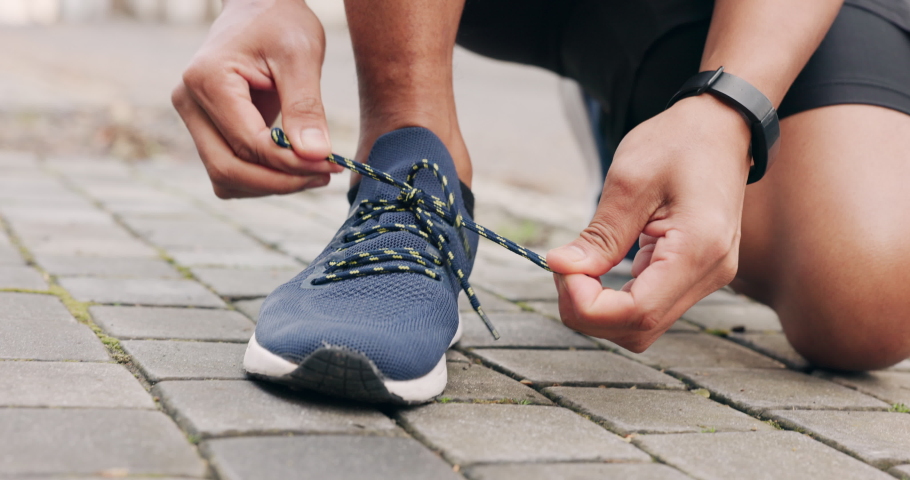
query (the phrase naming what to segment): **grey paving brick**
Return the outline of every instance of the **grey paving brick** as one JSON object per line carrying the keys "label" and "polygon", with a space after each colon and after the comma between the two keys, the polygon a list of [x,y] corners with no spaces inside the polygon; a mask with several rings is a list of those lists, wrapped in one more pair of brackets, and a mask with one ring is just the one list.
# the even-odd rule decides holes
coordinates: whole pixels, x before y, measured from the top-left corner
{"label": "grey paving brick", "polygon": [[447,362],[459,362],[464,363],[473,362],[469,358],[460,352],[452,349],[451,349],[446,352],[445,356]]}
{"label": "grey paving brick", "polygon": [[910,359],[906,359],[908,360],[904,360],[889,368],[887,370],[897,371],[910,372]]}
{"label": "grey paving brick", "polygon": [[26,264],[16,248],[9,244],[0,243],[0,265],[7,266],[20,266]]}
{"label": "grey paving brick", "polygon": [[130,354],[141,370],[151,382],[179,379],[245,379],[245,374],[242,368],[242,359],[246,347],[244,344],[176,341],[140,340],[129,340],[120,342],[126,352]]}
{"label": "grey paving brick", "polygon": [[86,225],[80,224],[63,226],[40,224],[17,224],[14,229],[31,252],[39,257],[43,255],[142,258],[158,258],[158,253],[152,248],[132,236],[118,225]]}
{"label": "grey paving brick", "polygon": [[[313,262],[326,248],[328,241],[306,240],[300,240],[297,239],[289,241],[282,241],[277,243],[277,248],[283,252],[289,255],[299,259],[304,262],[309,263]],[[254,235],[259,232],[253,232]],[[329,240],[332,239],[330,235]]]}
{"label": "grey paving brick", "polygon": [[892,404],[902,403],[910,407],[910,373],[890,371],[876,371],[863,373],[828,375],[836,382]]}
{"label": "grey paving brick", "polygon": [[342,480],[374,479],[379,480],[421,480],[426,479],[455,480],[461,477],[454,473],[451,466],[413,439],[400,437],[335,435],[320,435],[295,437],[254,437],[211,440],[202,445],[220,479],[228,480],[279,480],[299,478],[304,471],[307,478]]}
{"label": "grey paving brick", "polygon": [[370,407],[292,391],[284,387],[241,380],[205,380],[201,381],[169,381],[160,383],[154,387],[153,393],[158,396],[180,425],[191,434],[207,437],[244,434],[309,433],[395,433],[398,429],[389,418]]}
{"label": "grey paving brick", "polygon": [[523,280],[518,276],[513,279],[507,279],[497,280],[485,279],[477,280],[476,283],[491,292],[512,301],[522,301],[535,300],[552,301],[558,299],[557,291],[552,279],[548,281],[532,280]]}
{"label": "grey paving brick", "polygon": [[247,342],[252,335],[255,325],[248,319],[238,312],[226,310],[164,307],[141,307],[94,306],[89,309],[95,322],[110,335],[122,339],[171,339],[212,341]]}
{"label": "grey paving brick", "polygon": [[617,436],[586,420],[571,411],[557,407],[484,404],[451,404],[430,405],[400,412],[400,417],[418,437],[442,453],[450,462],[461,465],[498,462],[597,461],[630,461],[649,462],[650,458]]}
{"label": "grey paving brick", "polygon": [[767,306],[757,303],[722,303],[697,304],[683,314],[682,318],[704,328],[730,332],[756,332],[781,331],[780,322],[775,312]]}
{"label": "grey paving brick", "polygon": [[553,387],[546,389],[547,394],[556,398],[559,403],[589,415],[594,419],[604,423],[612,430],[622,435],[637,433],[696,433],[708,431],[745,431],[772,430],[770,426],[738,411],[691,392],[632,389]]}
{"label": "grey paving brick", "polygon": [[535,311],[541,314],[557,320],[561,318],[558,307],[558,303],[554,301],[528,301],[524,304],[526,305]]}
{"label": "grey paving brick", "polygon": [[711,480],[716,479],[819,480],[835,478],[859,478],[873,480],[894,479],[885,473],[820,443],[807,436],[794,432],[775,431],[769,432],[651,435],[637,437],[634,442],[663,462],[667,463],[699,479]]}
{"label": "grey paving brick", "polygon": [[159,411],[111,409],[47,409],[16,408],[12,409],[0,409],[0,476],[66,475],[95,474],[106,471],[117,472],[125,471],[135,475],[166,475],[198,477],[205,473],[206,467],[182,433],[167,416]]}
{"label": "grey paving brick", "polygon": [[866,462],[883,469],[910,462],[910,415],[903,413],[880,412],[814,411],[773,411],[768,414],[786,427],[792,429],[800,429],[813,435],[813,437],[833,447],[846,452]]}
{"label": "grey paving brick", "polygon": [[168,263],[158,259],[144,258],[91,257],[77,256],[39,255],[36,260],[40,266],[50,273],[57,276],[82,276],[128,278],[169,278],[173,279],[182,278],[181,274]]}
{"label": "grey paving brick", "polygon": [[525,403],[547,405],[553,404],[548,399],[532,389],[506,376],[475,363],[448,361],[448,381],[445,391],[437,398],[455,401],[503,401],[507,403]]}
{"label": "grey paving brick", "polygon": [[620,387],[628,387],[635,386],[647,388],[674,389],[683,388],[683,384],[678,380],[652,369],[617,355],[603,351],[579,351],[504,349],[478,349],[473,352],[486,361],[520,378],[529,380],[538,385],[548,386],[553,385],[602,385]]}
{"label": "grey paving brick", "polygon": [[46,290],[48,286],[42,275],[36,270],[30,267],[24,266],[0,266],[0,289],[16,289],[39,290]]}
{"label": "grey paving brick", "polygon": [[731,340],[741,344],[779,361],[789,368],[794,370],[803,371],[808,371],[811,367],[810,363],[798,353],[793,348],[783,333],[775,332],[770,332],[766,333],[735,333],[728,336]]}
{"label": "grey paving brick", "polygon": [[214,266],[244,268],[277,268],[302,269],[302,265],[290,257],[264,249],[255,251],[246,250],[242,251],[216,251],[208,250],[202,251],[180,250],[169,250],[169,254],[180,264],[186,266]]}
{"label": "grey paving brick", "polygon": [[259,249],[261,245],[232,226],[212,219],[207,220],[189,219],[184,220],[170,219],[144,219],[130,218],[125,221],[136,233],[147,239],[152,243],[166,249],[195,249],[206,250],[210,249],[239,251]]}
{"label": "grey paving brick", "polygon": [[108,304],[132,304],[160,306],[224,307],[225,303],[217,296],[195,282],[183,279],[122,279],[79,277],[68,277],[59,279],[61,285],[80,301]]}
{"label": "grey paving brick", "polygon": [[520,464],[486,465],[471,467],[464,474],[471,480],[565,480],[610,479],[661,480],[685,480],[691,478],[668,466],[654,463],[650,464],[614,464],[592,463],[557,463],[553,464]]}
{"label": "grey paving brick", "polygon": [[251,269],[208,267],[196,267],[191,269],[194,275],[200,280],[222,296],[235,298],[256,297],[266,296],[279,286],[292,278],[300,272],[300,268],[288,269]]}
{"label": "grey paving brick", "polygon": [[5,359],[111,361],[107,351],[91,330],[74,319],[55,296],[0,292],[0,358]]}
{"label": "grey paving brick", "polygon": [[888,471],[898,478],[902,480],[910,480],[910,464],[905,465],[894,467]]}
{"label": "grey paving brick", "polygon": [[[483,309],[485,313],[494,312],[518,313],[523,311],[519,305],[477,288],[474,288],[476,296],[481,303]],[[458,299],[459,310],[463,312],[475,312],[463,291],[461,292]]]}
{"label": "grey paving brick", "polygon": [[463,348],[488,347],[579,348],[596,349],[596,345],[586,337],[575,332],[556,321],[538,314],[529,312],[515,313],[489,313],[488,316],[502,337],[496,341],[477,315],[467,312],[462,312],[462,319],[463,336],[458,344]]}
{"label": "grey paving brick", "polygon": [[639,354],[633,353],[607,341],[600,341],[619,354],[656,368],[689,367],[732,367],[755,368],[783,368],[782,364],[729,341],[710,334],[692,333],[667,333],[658,338],[646,351]]}
{"label": "grey paving brick", "polygon": [[0,207],[0,211],[7,220],[14,224],[18,223],[43,224],[58,226],[79,224],[86,225],[113,225],[113,219],[103,211],[93,208],[40,207],[25,206],[5,207]]}
{"label": "grey paving brick", "polygon": [[115,408],[139,408],[154,409],[155,405],[148,394],[132,374],[121,365],[106,363],[14,361],[0,361],[0,407],[92,407]]}
{"label": "grey paving brick", "polygon": [[691,382],[707,389],[716,397],[740,409],[755,414],[774,409],[830,409],[875,410],[887,409],[888,405],[874,398],[849,389],[832,382],[797,372],[779,369],[685,368],[671,370]]}
{"label": "grey paving brick", "polygon": [[234,306],[248,317],[255,322],[258,322],[259,313],[262,303],[266,299],[262,298],[256,299],[244,300],[232,302]]}

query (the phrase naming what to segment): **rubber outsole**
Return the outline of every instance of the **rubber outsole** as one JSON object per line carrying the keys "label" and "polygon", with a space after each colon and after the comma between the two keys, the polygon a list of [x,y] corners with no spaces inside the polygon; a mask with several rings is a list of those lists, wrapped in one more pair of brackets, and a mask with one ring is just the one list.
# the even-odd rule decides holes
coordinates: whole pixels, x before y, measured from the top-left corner
{"label": "rubber outsole", "polygon": [[[295,389],[303,389],[341,398],[370,403],[389,403],[403,405],[411,405],[429,402],[444,391],[447,380],[446,360],[444,354],[434,368],[424,376],[415,379],[398,381],[385,378],[372,361],[362,353],[341,347],[325,346],[315,351],[297,365],[272,353],[260,346],[253,335],[247,348],[244,360],[244,367],[250,377],[283,384]],[[457,342],[461,335],[461,324],[459,318],[459,327],[450,345]]]}

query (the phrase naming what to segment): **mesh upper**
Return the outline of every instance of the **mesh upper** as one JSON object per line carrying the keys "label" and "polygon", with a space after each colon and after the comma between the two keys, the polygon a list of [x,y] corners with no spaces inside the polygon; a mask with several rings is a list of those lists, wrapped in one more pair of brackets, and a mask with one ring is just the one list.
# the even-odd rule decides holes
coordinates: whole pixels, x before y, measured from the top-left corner
{"label": "mesh upper", "polygon": [[[349,244],[345,251],[337,252],[345,233],[383,223],[417,224],[413,214],[406,212],[386,213],[351,229],[356,217],[349,217],[332,241],[308,268],[270,294],[262,306],[256,329],[256,341],[269,351],[297,364],[322,346],[344,347],[362,353],[372,360],[385,377],[395,380],[407,380],[425,375],[437,364],[449,345],[458,327],[457,297],[460,287],[456,277],[446,267],[438,267],[439,281],[417,273],[393,273],[362,277],[314,286],[311,279],[322,274],[327,260],[339,260],[353,253],[386,248],[412,248],[444,258],[435,247],[413,233],[397,231],[383,234],[357,244]],[[367,162],[375,168],[387,172],[403,182],[414,164],[424,159],[439,165],[440,172],[448,178],[450,191],[456,196],[456,205],[463,217],[470,218],[464,207],[454,165],[443,143],[429,130],[414,127],[397,130],[378,138]],[[472,253],[465,252],[455,228],[434,217],[434,222],[451,240],[448,245],[456,255],[455,264],[469,275],[477,245],[477,234],[465,230]],[[397,188],[365,177],[361,182],[353,209],[363,200],[394,200],[400,192]],[[413,186],[442,198],[443,192],[439,182],[431,172],[423,170],[414,179]],[[383,262],[369,266],[391,266],[398,262]]]}

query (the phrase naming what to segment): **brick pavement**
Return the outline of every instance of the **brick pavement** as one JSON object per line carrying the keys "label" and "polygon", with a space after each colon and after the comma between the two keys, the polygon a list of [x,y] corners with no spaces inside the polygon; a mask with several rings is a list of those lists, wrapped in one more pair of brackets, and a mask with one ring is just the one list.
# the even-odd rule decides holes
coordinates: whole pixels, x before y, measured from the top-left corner
{"label": "brick pavement", "polygon": [[[433,404],[410,408],[379,408],[297,393],[245,379],[240,366],[244,343],[252,331],[261,297],[304,265],[340,222],[346,208],[340,186],[281,198],[221,202],[212,196],[201,168],[164,161],[128,165],[106,159],[46,158],[3,152],[0,161],[0,478],[135,477],[251,479],[307,477],[332,478],[574,479],[583,478],[910,478],[910,415],[899,404],[910,404],[910,368],[906,363],[886,371],[852,376],[815,371],[785,343],[772,311],[734,295],[719,291],[685,314],[675,328],[644,354],[632,354],[608,342],[593,340],[566,329],[557,321],[551,279],[488,245],[481,246],[476,279],[481,298],[505,338],[492,343],[465,303],[465,337],[449,356],[450,387]],[[622,284],[622,276],[612,276],[604,284]]]}

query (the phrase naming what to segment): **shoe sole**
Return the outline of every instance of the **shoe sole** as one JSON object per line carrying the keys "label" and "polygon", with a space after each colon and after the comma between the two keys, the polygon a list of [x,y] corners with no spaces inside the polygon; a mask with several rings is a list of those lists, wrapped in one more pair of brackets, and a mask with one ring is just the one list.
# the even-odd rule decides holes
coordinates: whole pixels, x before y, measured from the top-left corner
{"label": "shoe sole", "polygon": [[[341,347],[326,346],[315,351],[298,364],[286,360],[259,345],[254,334],[248,344],[244,358],[243,366],[249,376],[287,385],[296,389],[304,389],[342,398],[373,403],[388,403],[409,405],[429,402],[444,391],[447,381],[447,371],[445,353],[431,371],[419,378],[408,380],[393,380],[385,378],[372,361],[362,353]],[[449,348],[461,338],[462,323],[459,315],[459,326]]]}

